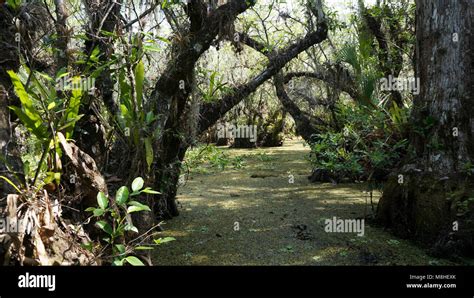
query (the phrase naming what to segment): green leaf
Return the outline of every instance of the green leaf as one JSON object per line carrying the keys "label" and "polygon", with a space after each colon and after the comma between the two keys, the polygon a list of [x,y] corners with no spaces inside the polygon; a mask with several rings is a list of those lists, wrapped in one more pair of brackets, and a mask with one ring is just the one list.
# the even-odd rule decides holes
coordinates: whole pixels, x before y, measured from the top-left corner
{"label": "green leaf", "polygon": [[143,211],[151,211],[148,206],[143,207],[133,206],[129,206],[127,210],[127,213],[131,213]]}
{"label": "green leaf", "polygon": [[48,111],[49,110],[55,109],[53,108],[56,107],[56,102],[53,101],[49,103],[47,107]]}
{"label": "green leaf", "polygon": [[139,191],[143,188],[144,182],[143,178],[139,177],[136,177],[132,183],[132,191],[134,192]]}
{"label": "green leaf", "polygon": [[141,211],[151,211],[151,209],[146,205],[140,203],[136,201],[130,201],[129,204],[130,205],[127,210],[128,213],[131,213]]}
{"label": "green leaf", "polygon": [[[126,77],[125,71],[122,69],[119,74],[120,95],[120,98],[122,103],[126,108],[127,115],[132,108],[131,101],[130,103],[131,95],[131,87],[129,83],[127,82]],[[122,114],[124,114],[124,111],[122,107],[121,109]],[[126,117],[126,114],[122,116]]]}
{"label": "green leaf", "polygon": [[81,247],[91,252],[93,251],[93,242],[89,242],[81,244]]}
{"label": "green leaf", "polygon": [[139,246],[134,248],[136,249],[134,250],[152,250],[155,248],[148,246]]}
{"label": "green leaf", "polygon": [[101,209],[106,209],[108,206],[108,200],[104,193],[103,192],[99,192],[97,195],[97,200],[98,204]]}
{"label": "green leaf", "polygon": [[122,244],[116,244],[115,246],[118,252],[121,254],[125,253],[125,249],[126,250],[124,245]]}
{"label": "green leaf", "polygon": [[71,137],[74,131],[74,126],[77,121],[83,116],[79,114],[79,109],[81,104],[81,100],[83,95],[81,91],[79,90],[73,90],[72,95],[70,99],[68,108],[67,109],[66,118],[65,122],[68,122],[72,124],[68,125],[67,126],[66,135],[67,139]]}
{"label": "green leaf", "polygon": [[18,116],[28,129],[41,138],[40,134],[44,134],[40,128],[42,125],[43,121],[39,113],[33,105],[33,103],[29,95],[25,90],[23,85],[16,73],[10,70],[11,71],[7,71],[11,79],[15,92],[20,100],[23,109],[16,107],[10,107]]}
{"label": "green leaf", "polygon": [[154,239],[153,241],[158,245],[169,242],[177,240],[173,237],[166,237],[164,238]]}
{"label": "green leaf", "polygon": [[145,148],[146,160],[148,168],[149,171],[150,169],[154,158],[154,154],[150,138],[145,138],[144,140]]}
{"label": "green leaf", "polygon": [[135,68],[135,77],[136,91],[137,105],[140,109],[142,106],[143,93],[144,79],[144,65],[142,60],[140,60],[140,61]]}
{"label": "green leaf", "polygon": [[130,213],[142,211],[145,209],[135,206],[130,206],[129,208],[128,206],[127,212]]}
{"label": "green leaf", "polygon": [[117,259],[115,260],[114,260],[112,265],[115,266],[123,266],[123,263],[125,259]]}
{"label": "green leaf", "polygon": [[145,120],[148,125],[152,123],[156,118],[154,115],[155,114],[151,111],[149,111],[146,115]]}
{"label": "green leaf", "polygon": [[138,233],[139,232],[137,228],[131,224],[127,223],[124,228],[125,231],[132,231],[136,233]]}
{"label": "green leaf", "polygon": [[148,187],[144,189],[140,192],[151,194],[161,194],[160,192],[153,190],[149,187]]}
{"label": "green leaf", "polygon": [[148,52],[161,52],[162,50],[161,48],[152,46],[150,45],[147,45],[143,46],[143,49],[147,51]]}
{"label": "green leaf", "polygon": [[11,180],[4,176],[0,176],[0,178],[4,180],[9,184],[20,194],[21,194],[21,191],[20,190]]}
{"label": "green leaf", "polygon": [[103,209],[96,208],[98,209],[93,210],[93,215],[97,217],[102,216],[105,212],[105,210]]}
{"label": "green leaf", "polygon": [[129,191],[127,186],[123,186],[119,188],[116,193],[116,200],[118,204],[122,205],[126,203],[129,197]]}
{"label": "green leaf", "polygon": [[158,36],[157,37],[159,40],[168,44],[171,44],[171,41],[168,39],[164,37]]}
{"label": "green leaf", "polygon": [[100,51],[100,50],[98,46],[96,46],[93,50],[90,56],[90,60],[94,62],[98,62],[99,60],[98,55],[99,57]]}
{"label": "green leaf", "polygon": [[87,212],[92,212],[97,209],[94,207],[88,207],[88,208],[84,210]]}
{"label": "green leaf", "polygon": [[15,90],[15,92],[20,100],[23,106],[30,108],[34,105],[33,104],[28,94],[25,90],[23,85],[18,76],[14,71],[11,70],[7,71],[7,72],[10,77]]}
{"label": "green leaf", "polygon": [[113,234],[113,230],[111,226],[107,222],[103,221],[98,221],[96,224],[98,227],[108,234],[111,235]]}
{"label": "green leaf", "polygon": [[143,262],[138,259],[138,258],[134,256],[130,256],[124,259],[126,260],[126,261],[133,266],[144,266]]}
{"label": "green leaf", "polygon": [[41,124],[41,122],[39,123],[33,119],[28,116],[21,108],[14,106],[10,106],[9,108],[14,111],[14,112],[29,131],[33,133],[34,135],[40,139],[43,139],[47,137],[47,132]]}

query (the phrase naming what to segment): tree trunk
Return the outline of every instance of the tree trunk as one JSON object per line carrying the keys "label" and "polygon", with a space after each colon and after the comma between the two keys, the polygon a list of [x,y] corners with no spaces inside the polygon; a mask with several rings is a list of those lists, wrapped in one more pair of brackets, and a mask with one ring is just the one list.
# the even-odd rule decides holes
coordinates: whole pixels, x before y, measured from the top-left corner
{"label": "tree trunk", "polygon": [[[120,20],[120,10],[122,1],[108,1],[88,0],[83,2],[89,18],[89,22],[86,34],[88,39],[85,43],[84,51],[89,57],[96,47],[100,50],[99,65],[104,67],[95,81],[95,87],[100,98],[113,118],[117,115],[119,108],[113,97],[113,92],[115,83],[112,76],[112,72],[109,66],[105,66],[113,56],[114,52],[114,47],[113,38],[104,34],[104,32],[115,32]],[[100,109],[100,105],[97,101],[98,96],[94,95],[85,95],[82,100],[79,113],[84,115],[76,125],[77,130],[75,135],[77,144],[82,150],[93,158],[101,170],[105,166],[106,142],[106,137],[98,110]],[[91,73],[98,69],[92,68]]]}
{"label": "tree trunk", "polygon": [[[11,116],[14,114],[9,110],[8,106],[13,105],[14,92],[11,80],[7,72],[9,70],[18,71],[20,64],[20,56],[18,44],[15,38],[16,30],[12,13],[8,10],[6,4],[0,7],[0,175],[5,176],[11,180],[16,184],[22,182],[24,177],[19,173],[22,169],[21,161],[17,146],[14,141],[14,132],[11,123]],[[7,194],[14,192],[13,188],[2,179],[0,182],[0,199],[6,197]],[[18,173],[15,176],[14,172]]]}
{"label": "tree trunk", "polygon": [[295,122],[296,132],[299,135],[307,142],[311,142],[311,136],[318,132],[317,128],[312,122],[290,98],[288,94],[285,89],[284,80],[284,76],[280,73],[274,77],[274,84],[276,89],[276,93],[278,98],[280,102],[283,106],[286,111],[291,115]]}
{"label": "tree trunk", "polygon": [[417,16],[416,73],[421,82],[421,92],[414,102],[414,109],[411,120],[413,129],[410,138],[411,144],[417,155],[416,160],[406,161],[400,171],[392,175],[384,188],[384,193],[379,205],[377,217],[380,222],[391,228],[396,234],[418,240],[435,248],[434,252],[441,254],[461,254],[474,252],[474,203],[471,199],[474,188],[472,166],[474,159],[474,113],[473,96],[474,76],[472,70],[473,60],[474,37],[472,33],[472,21],[474,17],[474,7],[470,0],[448,1],[450,0],[424,1],[419,0],[417,4]]}
{"label": "tree trunk", "polygon": [[[159,208],[154,210],[169,216],[178,214],[175,198],[181,162],[190,143],[184,134],[187,121],[193,121],[188,119],[186,109],[189,97],[194,86],[193,77],[194,70],[197,60],[209,47],[219,33],[219,28],[233,23],[237,16],[255,3],[254,1],[239,1],[235,0],[221,6],[213,12],[206,18],[200,6],[201,1],[191,1],[188,5],[188,13],[191,23],[189,33],[189,40],[186,45],[173,45],[175,51],[164,72],[156,84],[155,88],[151,95],[150,100],[154,106],[155,114],[163,115],[159,120],[157,126],[164,134],[154,142],[156,146],[154,168],[154,187],[163,193],[159,204],[164,204],[166,209]],[[302,52],[326,39],[328,28],[324,18],[321,2],[316,0],[317,5],[318,27],[317,31],[308,33],[304,38],[295,42],[269,59],[269,63],[265,69],[246,83],[233,88],[231,92],[214,103],[204,103],[199,110],[200,118],[196,119],[197,123],[196,131],[199,135],[216,123],[227,112],[252,93],[262,84],[275,75],[290,61]]]}
{"label": "tree trunk", "polygon": [[57,19],[55,24],[57,36],[56,45],[56,70],[58,71],[63,68],[67,71],[68,64],[69,64],[67,52],[68,48],[69,36],[67,25],[67,21],[68,15],[66,9],[65,4],[63,0],[54,0]]}

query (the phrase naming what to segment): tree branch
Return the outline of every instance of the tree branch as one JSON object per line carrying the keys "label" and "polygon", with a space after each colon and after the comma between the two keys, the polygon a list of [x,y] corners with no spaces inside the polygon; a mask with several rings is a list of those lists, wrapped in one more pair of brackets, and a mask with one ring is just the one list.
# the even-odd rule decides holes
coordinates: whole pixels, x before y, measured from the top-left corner
{"label": "tree branch", "polygon": [[126,24],[125,24],[123,28],[126,29],[130,27],[135,23],[141,20],[149,14],[154,11],[157,6],[161,4],[160,1],[156,1],[151,7],[146,10],[137,18],[131,21]]}
{"label": "tree branch", "polygon": [[309,33],[303,39],[296,42],[287,47],[286,49],[269,57],[269,63],[267,64],[267,68],[247,83],[236,87],[227,95],[220,100],[214,103],[209,103],[202,106],[200,111],[201,117],[199,125],[199,133],[203,132],[212,125],[227,112],[244,98],[252,93],[263,83],[275,75],[290,61],[301,53],[312,46],[321,42],[326,39],[328,30],[326,22],[320,22],[317,31]]}

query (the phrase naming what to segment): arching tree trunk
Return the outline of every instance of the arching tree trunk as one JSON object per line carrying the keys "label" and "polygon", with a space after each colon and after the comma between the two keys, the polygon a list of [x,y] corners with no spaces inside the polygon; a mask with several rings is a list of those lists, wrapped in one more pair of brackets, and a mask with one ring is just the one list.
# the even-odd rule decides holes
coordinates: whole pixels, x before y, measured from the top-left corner
{"label": "arching tree trunk", "polygon": [[414,128],[411,134],[410,142],[418,158],[406,162],[399,172],[393,175],[385,186],[383,196],[379,204],[377,217],[380,222],[389,227],[398,235],[409,237],[434,246],[435,252],[447,254],[474,252],[474,202],[471,198],[474,191],[472,164],[474,160],[474,107],[473,88],[474,84],[473,63],[474,36],[472,30],[472,21],[474,17],[474,7],[470,0],[451,1],[447,0],[421,1],[416,2],[417,8],[417,16],[416,73],[421,79],[421,92],[414,102],[414,109],[411,121]]}
{"label": "arching tree trunk", "polygon": [[[183,138],[183,135],[187,112],[185,108],[193,85],[192,77],[195,65],[200,56],[206,51],[219,33],[219,25],[232,23],[238,15],[246,10],[256,2],[252,1],[239,1],[235,0],[221,6],[207,17],[198,9],[200,1],[191,2],[188,12],[191,23],[190,32],[192,36],[187,47],[183,47],[173,55],[179,63],[173,60],[169,62],[163,76],[159,79],[151,96],[151,100],[155,105],[156,114],[166,115],[158,121],[158,127],[164,132],[162,138],[156,141],[154,173],[155,187],[163,193],[159,204],[165,204],[166,209],[158,208],[159,211],[172,216],[177,215],[175,197],[180,168],[179,166],[189,145]],[[328,29],[322,9],[321,1],[315,1],[315,13],[318,17],[318,28],[301,39],[294,42],[274,56],[270,58],[266,68],[246,83],[235,87],[218,101],[210,103],[203,104],[199,111],[200,117],[197,124],[197,133],[201,134],[214,124],[243,99],[250,95],[260,86],[275,75],[289,62],[302,52],[326,39]]]}

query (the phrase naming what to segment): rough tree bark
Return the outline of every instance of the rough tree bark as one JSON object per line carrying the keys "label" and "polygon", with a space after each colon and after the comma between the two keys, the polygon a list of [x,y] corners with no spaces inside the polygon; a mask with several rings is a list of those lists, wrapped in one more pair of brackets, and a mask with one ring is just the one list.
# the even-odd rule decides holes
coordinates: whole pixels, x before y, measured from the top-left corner
{"label": "rough tree bark", "polygon": [[[18,150],[14,141],[13,128],[11,124],[11,114],[8,106],[13,105],[14,92],[12,84],[9,76],[6,70],[11,70],[18,71],[20,64],[20,54],[18,44],[15,38],[17,31],[14,21],[14,14],[8,9],[6,5],[1,5],[0,8],[0,175],[5,176],[17,184],[22,182],[23,177],[19,177],[11,172],[19,173],[22,168]],[[2,180],[0,183],[0,198],[4,198],[8,194],[14,191],[11,186]]]}
{"label": "rough tree bark", "polygon": [[63,68],[67,69],[69,63],[68,58],[67,52],[69,39],[69,34],[67,26],[67,22],[68,14],[65,4],[63,0],[55,0],[55,11],[56,15],[55,26],[57,35],[56,46],[56,69],[59,70]]}
{"label": "rough tree bark", "polygon": [[312,118],[305,114],[293,101],[288,94],[285,89],[284,81],[284,77],[281,73],[274,76],[274,83],[276,91],[277,96],[280,102],[283,106],[286,111],[291,115],[295,122],[296,132],[299,135],[307,142],[311,142],[311,136],[318,132],[317,126],[314,122],[316,118]]}
{"label": "rough tree bark", "polygon": [[[85,52],[89,57],[94,49],[98,48],[100,52],[99,65],[104,67],[95,81],[96,94],[100,97],[105,106],[114,118],[118,111],[118,106],[113,97],[113,92],[115,83],[112,77],[110,68],[106,65],[110,60],[114,52],[114,48],[113,37],[105,35],[104,32],[115,32],[117,27],[120,22],[120,11],[122,1],[111,1],[87,0],[83,2],[89,19],[89,23],[86,32],[88,39],[85,43]],[[101,169],[104,165],[105,146],[106,142],[100,116],[98,112],[98,104],[94,101],[98,97],[85,95],[81,104],[80,113],[84,115],[79,121],[76,127],[82,128],[76,135],[78,146],[94,159]],[[92,72],[97,69],[91,69]]]}
{"label": "rough tree bark", "polygon": [[474,40],[472,21],[474,17],[474,7],[470,0],[448,1],[450,0],[424,1],[416,1],[417,9],[416,38],[416,73],[421,79],[421,92],[414,102],[414,109],[411,121],[414,128],[410,140],[417,157],[413,160],[407,160],[399,172],[391,176],[384,188],[383,196],[379,204],[377,217],[380,222],[394,231],[398,235],[411,238],[433,246],[437,254],[452,254],[474,253],[474,203],[470,199],[474,190],[472,166],[474,159],[474,112],[473,97],[474,75],[472,70],[474,61]]}

